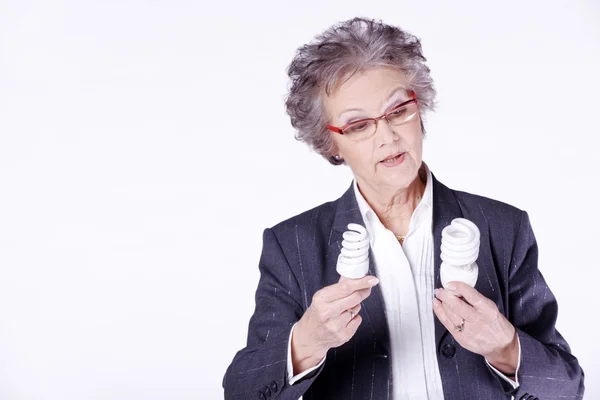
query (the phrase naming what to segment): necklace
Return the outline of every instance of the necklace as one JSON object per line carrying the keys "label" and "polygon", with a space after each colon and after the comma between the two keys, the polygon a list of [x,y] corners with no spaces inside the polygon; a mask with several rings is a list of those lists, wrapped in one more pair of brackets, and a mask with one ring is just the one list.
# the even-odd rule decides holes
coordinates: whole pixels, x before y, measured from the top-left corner
{"label": "necklace", "polygon": [[401,245],[402,245],[405,238],[405,236],[396,235],[396,237],[398,240],[400,244]]}

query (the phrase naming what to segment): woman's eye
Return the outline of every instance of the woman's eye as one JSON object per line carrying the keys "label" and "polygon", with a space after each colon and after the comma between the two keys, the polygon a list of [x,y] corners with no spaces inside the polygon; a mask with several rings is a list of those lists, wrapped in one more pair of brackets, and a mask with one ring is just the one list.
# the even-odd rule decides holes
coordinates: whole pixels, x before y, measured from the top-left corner
{"label": "woman's eye", "polygon": [[405,107],[401,107],[394,110],[390,113],[390,115],[399,116],[397,115],[402,115],[406,110],[406,108]]}
{"label": "woman's eye", "polygon": [[344,130],[348,133],[355,133],[360,132],[366,129],[368,124],[368,122],[364,121],[366,122],[360,122],[353,125],[352,125]]}

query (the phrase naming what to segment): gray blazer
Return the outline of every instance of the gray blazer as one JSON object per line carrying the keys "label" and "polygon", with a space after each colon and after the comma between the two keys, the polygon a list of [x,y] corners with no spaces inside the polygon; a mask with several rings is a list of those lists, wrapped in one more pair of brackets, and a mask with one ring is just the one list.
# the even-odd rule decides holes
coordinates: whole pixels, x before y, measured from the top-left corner
{"label": "gray blazer", "polygon": [[[301,395],[306,400],[389,399],[391,394],[389,337],[384,304],[379,286],[374,287],[370,296],[363,303],[360,311],[363,321],[353,338],[344,345],[329,350],[325,363],[310,375],[292,386],[287,384],[287,348],[291,326],[302,317],[316,291],[339,280],[336,265],[343,233],[350,222],[364,224],[351,184],[341,198],[321,205],[264,230],[262,252],[259,263],[260,278],[255,298],[256,306],[249,323],[247,346],[236,354],[225,374],[223,384],[226,399],[276,399],[297,400]],[[434,248],[440,249],[442,229],[457,217],[467,218],[476,224],[481,232],[477,290],[495,302],[500,310],[516,328],[520,340],[522,355],[518,379],[521,385],[516,391],[488,368],[483,357],[461,347],[434,315],[438,361],[445,399],[510,399],[511,395],[523,400],[574,399],[582,398],[584,391],[584,373],[567,343],[555,328],[558,307],[555,299],[537,267],[538,253],[536,241],[526,212],[504,203],[480,196],[447,188],[433,176],[433,222]],[[436,250],[434,262],[436,287],[440,287],[440,252]],[[377,275],[372,262],[369,274]]]}

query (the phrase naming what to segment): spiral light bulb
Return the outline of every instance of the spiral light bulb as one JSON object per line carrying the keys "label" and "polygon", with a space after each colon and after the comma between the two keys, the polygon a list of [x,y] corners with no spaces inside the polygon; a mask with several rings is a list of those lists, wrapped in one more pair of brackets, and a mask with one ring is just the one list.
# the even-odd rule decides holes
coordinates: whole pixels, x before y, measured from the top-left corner
{"label": "spiral light bulb", "polygon": [[440,274],[442,285],[446,288],[447,283],[451,281],[461,281],[473,287],[475,286],[478,276],[478,266],[476,262],[479,255],[480,237],[480,231],[474,223],[464,218],[456,218],[447,226],[442,230],[441,257],[442,262]]}
{"label": "spiral light bulb", "polygon": [[341,253],[338,257],[336,271],[342,276],[353,279],[361,278],[367,275],[369,267],[369,237],[365,227],[351,222],[348,226],[348,230],[343,233],[343,237]]}

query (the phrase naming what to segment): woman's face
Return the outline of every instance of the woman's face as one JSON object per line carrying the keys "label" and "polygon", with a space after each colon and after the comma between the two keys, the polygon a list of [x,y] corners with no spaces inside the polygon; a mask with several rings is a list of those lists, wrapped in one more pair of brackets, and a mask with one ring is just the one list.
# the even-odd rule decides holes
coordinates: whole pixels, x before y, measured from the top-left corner
{"label": "woman's face", "polygon": [[[331,132],[337,152],[349,165],[359,184],[366,185],[377,191],[392,191],[407,188],[416,177],[422,161],[422,133],[419,113],[400,126],[389,125],[385,119],[379,120],[377,130],[372,137],[359,141],[354,141],[339,133]],[[409,98],[404,88],[408,88],[408,83],[405,75],[396,69],[381,67],[366,70],[353,76],[329,96],[325,96],[325,107],[331,125],[340,127],[360,119],[379,117]],[[383,162],[387,157],[404,153],[396,162],[390,163]]]}

